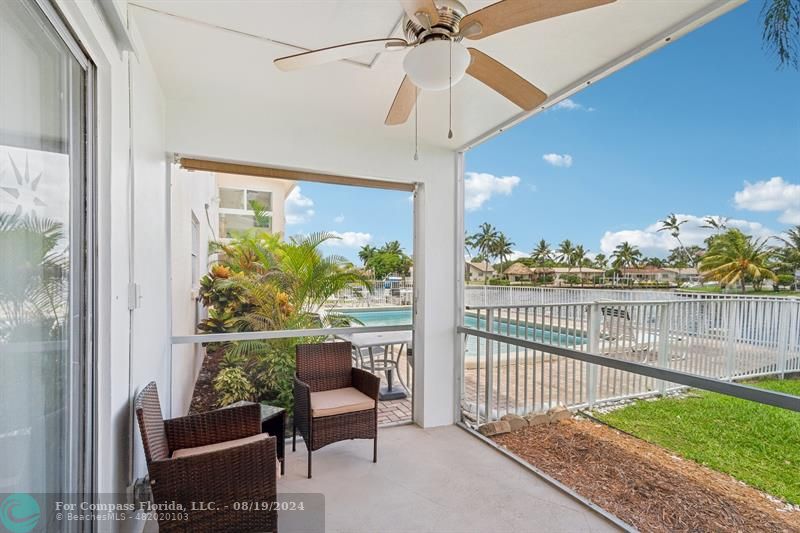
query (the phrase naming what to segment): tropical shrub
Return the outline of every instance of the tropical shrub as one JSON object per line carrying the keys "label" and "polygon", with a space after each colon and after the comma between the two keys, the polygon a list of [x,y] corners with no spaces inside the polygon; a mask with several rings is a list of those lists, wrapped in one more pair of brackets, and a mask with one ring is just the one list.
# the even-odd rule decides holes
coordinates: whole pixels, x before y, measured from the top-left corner
{"label": "tropical shrub", "polygon": [[778,274],[776,283],[774,283],[773,287],[775,291],[778,291],[781,286],[786,287],[790,287],[795,284],[795,279],[794,275],[790,274]]}
{"label": "tropical shrub", "polygon": [[256,389],[251,383],[243,368],[232,366],[226,368],[222,368],[213,381],[214,389],[218,394],[218,402],[220,406],[225,406],[240,401],[252,401],[256,394]]}
{"label": "tropical shrub", "polygon": [[[324,312],[323,307],[330,297],[349,286],[360,285],[370,289],[368,282],[347,260],[339,256],[324,256],[319,247],[329,239],[337,238],[329,234],[318,233],[303,237],[294,237],[285,242],[262,230],[252,229],[237,235],[229,243],[214,243],[213,248],[220,256],[201,281],[200,299],[208,311],[208,317],[198,324],[198,329],[207,333],[245,331],[286,330],[348,325],[356,321],[347,316],[333,312]],[[225,344],[221,369],[213,383],[221,404],[226,405],[246,398],[269,402],[291,411],[293,400],[293,377],[295,366],[295,345],[308,342],[320,342],[322,338],[291,338],[285,339],[238,341]]]}

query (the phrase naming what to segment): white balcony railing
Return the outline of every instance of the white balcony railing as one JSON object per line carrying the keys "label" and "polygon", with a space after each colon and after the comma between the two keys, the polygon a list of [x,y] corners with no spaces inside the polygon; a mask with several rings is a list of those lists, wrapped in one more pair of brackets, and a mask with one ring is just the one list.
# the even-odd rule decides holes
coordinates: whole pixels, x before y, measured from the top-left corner
{"label": "white balcony railing", "polygon": [[[780,298],[706,299],[691,298],[679,300],[631,301],[530,305],[467,306],[462,381],[462,409],[467,418],[475,422],[499,417],[506,413],[523,413],[542,410],[561,404],[570,407],[583,407],[614,400],[660,394],[683,387],[683,382],[672,383],[641,372],[601,365],[562,355],[547,347],[564,349],[569,353],[593,354],[626,363],[717,380],[734,381],[762,376],[777,376],[800,371],[800,300]],[[534,342],[540,348],[532,348],[528,342]]]}

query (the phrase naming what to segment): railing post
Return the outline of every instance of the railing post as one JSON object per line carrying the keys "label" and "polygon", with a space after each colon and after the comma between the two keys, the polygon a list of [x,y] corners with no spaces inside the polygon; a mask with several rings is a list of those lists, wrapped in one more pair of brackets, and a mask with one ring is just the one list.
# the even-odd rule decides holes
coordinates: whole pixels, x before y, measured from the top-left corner
{"label": "railing post", "polygon": [[[661,313],[659,317],[658,332],[658,366],[662,368],[668,368],[669,334],[669,312],[671,305],[667,303],[661,306]],[[666,387],[667,383],[663,380],[659,380],[658,385],[660,395],[664,396],[666,393]]]}
{"label": "railing post", "polygon": [[727,380],[732,380],[734,376],[734,361],[736,345],[737,311],[739,301],[732,299],[728,301],[727,328],[727,334],[725,350],[725,360],[726,368],[725,372]]}
{"label": "railing post", "polygon": [[[492,400],[494,395],[493,365],[493,342],[487,338],[486,341],[486,363],[485,400],[486,418],[487,422],[491,422],[493,418]],[[486,332],[493,332],[494,309],[487,309]]]}
{"label": "railing post", "polygon": [[[600,305],[596,302],[589,305],[589,311],[588,338],[587,349],[589,353],[596,354],[600,354],[600,332],[601,320]],[[594,364],[588,364],[587,371],[587,389],[586,393],[588,406],[591,407],[596,403],[598,376],[598,367]]]}
{"label": "railing post", "polygon": [[786,370],[787,355],[791,339],[792,324],[794,324],[796,307],[795,302],[787,301],[780,303],[780,327],[777,347],[778,351],[777,366],[776,370],[779,375],[780,379],[784,379]]}

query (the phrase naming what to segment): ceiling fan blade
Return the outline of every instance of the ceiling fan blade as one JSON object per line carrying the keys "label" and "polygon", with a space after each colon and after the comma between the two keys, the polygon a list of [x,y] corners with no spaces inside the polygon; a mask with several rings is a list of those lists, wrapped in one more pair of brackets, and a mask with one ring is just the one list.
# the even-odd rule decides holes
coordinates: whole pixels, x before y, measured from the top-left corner
{"label": "ceiling fan blade", "polygon": [[[438,11],[433,0],[399,0],[404,9],[408,17],[417,22],[424,27],[428,28],[438,22]],[[418,17],[416,13],[424,13],[427,17],[428,20],[424,20],[424,17]]]}
{"label": "ceiling fan blade", "polygon": [[548,99],[546,94],[510,69],[484,53],[474,48],[467,48],[473,60],[467,69],[467,73],[491,88],[521,108],[528,111],[533,109]]}
{"label": "ceiling fan blade", "polygon": [[413,84],[408,76],[405,76],[402,81],[387,115],[385,121],[385,125],[399,125],[405,123],[409,117],[416,103],[417,93],[417,87]]}
{"label": "ceiling fan blade", "polygon": [[288,71],[333,62],[339,60],[379,53],[387,51],[404,49],[408,44],[404,39],[396,38],[387,38],[353,42],[287,56],[275,59],[274,63],[281,71]]}
{"label": "ceiling fan blade", "polygon": [[477,40],[517,27],[543,20],[611,3],[617,0],[503,0],[466,15],[460,22],[461,33],[465,38]]}

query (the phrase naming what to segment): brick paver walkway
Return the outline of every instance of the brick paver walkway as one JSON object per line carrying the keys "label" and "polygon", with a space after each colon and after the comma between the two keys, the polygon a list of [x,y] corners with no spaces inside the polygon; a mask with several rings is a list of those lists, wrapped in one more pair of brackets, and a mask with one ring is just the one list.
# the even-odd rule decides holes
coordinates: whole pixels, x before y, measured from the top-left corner
{"label": "brick paver walkway", "polygon": [[411,397],[399,400],[380,401],[378,405],[378,426],[400,423],[412,420],[411,405]]}

